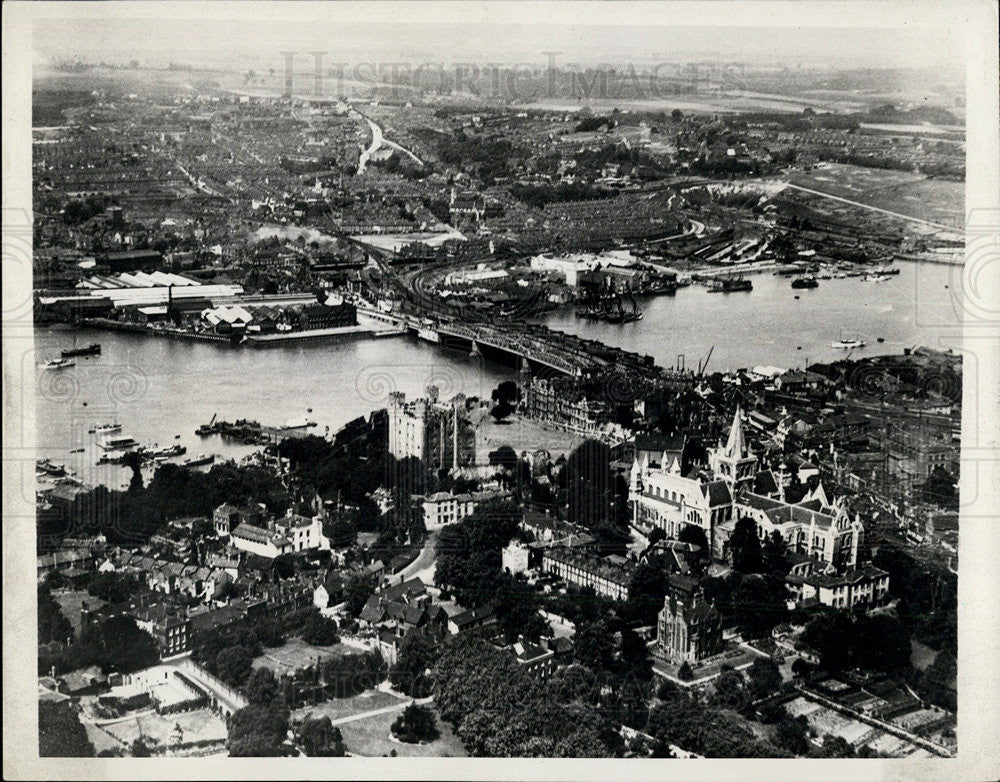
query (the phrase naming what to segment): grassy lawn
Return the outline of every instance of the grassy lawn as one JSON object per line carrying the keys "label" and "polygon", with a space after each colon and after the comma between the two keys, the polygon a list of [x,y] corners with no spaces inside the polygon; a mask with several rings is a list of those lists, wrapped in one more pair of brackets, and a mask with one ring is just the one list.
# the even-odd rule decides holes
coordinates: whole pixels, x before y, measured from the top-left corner
{"label": "grassy lawn", "polygon": [[293,719],[303,718],[309,715],[318,716],[326,715],[334,720],[407,702],[409,699],[402,699],[390,693],[374,690],[369,690],[352,698],[332,699],[314,706],[307,706],[293,711]]}
{"label": "grassy lawn", "polygon": [[341,643],[328,647],[322,647],[310,645],[298,637],[291,638],[282,646],[274,648],[264,648],[264,654],[253,661],[254,668],[264,667],[269,668],[277,675],[308,667],[316,663],[317,659],[324,661],[333,657],[354,654],[360,654],[361,650]]}
{"label": "grassy lawn", "polygon": [[398,717],[400,712],[379,715],[345,724],[339,726],[347,748],[352,754],[370,757],[389,756],[393,749],[400,757],[466,757],[467,753],[458,738],[452,731],[449,725],[438,718],[438,726],[442,736],[428,745],[410,744],[394,741],[390,736],[390,726]]}
{"label": "grassy lawn", "polygon": [[550,452],[553,458],[557,458],[561,454],[567,455],[584,440],[582,436],[543,427],[540,423],[524,419],[514,414],[503,424],[497,424],[487,412],[476,426],[476,452],[477,464],[488,464],[488,454],[503,445],[509,445],[518,453],[540,449],[544,449]]}

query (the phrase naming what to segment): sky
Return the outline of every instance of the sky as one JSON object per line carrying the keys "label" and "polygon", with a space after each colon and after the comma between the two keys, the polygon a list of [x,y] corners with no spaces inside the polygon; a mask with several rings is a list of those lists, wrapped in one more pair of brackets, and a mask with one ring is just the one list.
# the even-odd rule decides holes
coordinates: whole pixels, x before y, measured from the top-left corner
{"label": "sky", "polygon": [[[656,63],[703,59],[733,61],[759,66],[838,68],[920,67],[940,69],[963,66],[963,39],[956,27],[920,20],[919,14],[881,16],[873,20],[881,26],[844,27],[844,23],[859,21],[850,3],[840,3],[844,11],[833,16],[802,12],[794,17],[777,17],[764,13],[730,13],[721,18],[740,22],[739,26],[706,25],[699,15],[672,13],[671,4],[609,4],[622,9],[612,17],[584,13],[591,5],[583,3],[578,14],[566,13],[576,6],[566,3],[537,3],[527,8],[515,3],[487,6],[496,10],[472,17],[433,2],[421,4],[416,15],[400,13],[386,16],[384,4],[374,7],[331,4],[268,17],[255,8],[256,20],[221,2],[213,19],[147,19],[134,18],[48,19],[35,21],[33,40],[37,63],[57,56],[123,62],[133,58],[156,65],[175,60],[196,64],[238,68],[274,66],[282,61],[282,52],[324,52],[327,62],[396,61],[408,62],[543,63],[552,51],[559,63],[634,65],[638,68]],[[816,26],[822,16],[841,26]],[[713,3],[713,7],[739,7],[743,4]],[[799,3],[800,10],[814,7],[812,3]],[[50,16],[59,16],[57,3]]]}

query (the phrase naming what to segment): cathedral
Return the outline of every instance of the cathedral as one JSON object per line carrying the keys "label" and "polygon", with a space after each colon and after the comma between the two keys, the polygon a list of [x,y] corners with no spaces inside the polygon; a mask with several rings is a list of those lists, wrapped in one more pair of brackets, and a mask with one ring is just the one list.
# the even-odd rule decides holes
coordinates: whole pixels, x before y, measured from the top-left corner
{"label": "cathedral", "polygon": [[630,499],[634,527],[640,530],[662,529],[669,539],[676,539],[685,526],[694,525],[703,531],[713,557],[720,560],[728,559],[728,542],[739,518],[748,517],[754,520],[762,540],[778,531],[790,552],[815,561],[819,567],[835,570],[858,566],[864,539],[863,525],[858,517],[851,518],[842,497],[831,503],[821,483],[801,498],[786,498],[784,483],[768,470],[760,470],[756,456],[751,452],[744,428],[742,412],[738,407],[727,438],[708,450],[707,468],[691,468],[684,474],[679,455],[666,452],[656,461],[643,451],[633,462],[630,475]]}

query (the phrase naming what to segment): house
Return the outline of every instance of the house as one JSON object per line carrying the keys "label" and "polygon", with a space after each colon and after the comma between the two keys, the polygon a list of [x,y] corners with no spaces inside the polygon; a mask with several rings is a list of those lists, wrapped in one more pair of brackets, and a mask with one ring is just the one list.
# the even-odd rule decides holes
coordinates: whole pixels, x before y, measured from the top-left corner
{"label": "house", "polygon": [[343,576],[338,573],[330,572],[317,584],[313,592],[313,604],[322,611],[333,606],[332,599],[342,596],[344,584]]}
{"label": "house", "polygon": [[819,603],[830,607],[851,610],[858,606],[865,607],[873,607],[884,604],[888,597],[889,573],[867,564],[859,567],[853,567],[838,575],[833,568],[826,568],[822,572],[803,575],[791,573],[786,577],[786,585],[793,595],[794,605],[800,605],[813,599]]}
{"label": "house", "polygon": [[484,628],[497,623],[493,605],[486,605],[456,614],[450,617],[447,624],[448,630],[452,635]]}
{"label": "house", "polygon": [[597,594],[616,600],[628,600],[629,588],[635,568],[634,563],[626,560],[618,561],[568,547],[553,547],[544,551],[542,555],[542,570],[547,573],[552,573],[569,583],[593,588]]}
{"label": "house", "polygon": [[526,642],[521,635],[518,640],[511,648],[519,665],[527,672],[544,681],[549,678],[556,669],[555,652],[538,644]]}
{"label": "house", "polygon": [[75,670],[58,677],[58,689],[61,693],[74,697],[95,694],[107,688],[107,679],[101,671],[100,666],[94,665],[89,667]]}

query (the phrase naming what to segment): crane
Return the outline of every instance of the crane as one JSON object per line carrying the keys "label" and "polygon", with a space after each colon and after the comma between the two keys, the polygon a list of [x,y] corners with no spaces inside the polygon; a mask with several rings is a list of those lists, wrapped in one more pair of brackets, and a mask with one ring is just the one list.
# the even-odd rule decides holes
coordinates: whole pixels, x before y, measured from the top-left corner
{"label": "crane", "polygon": [[703,363],[699,362],[698,373],[698,377],[702,377],[714,350],[714,345],[711,347],[705,360]]}

